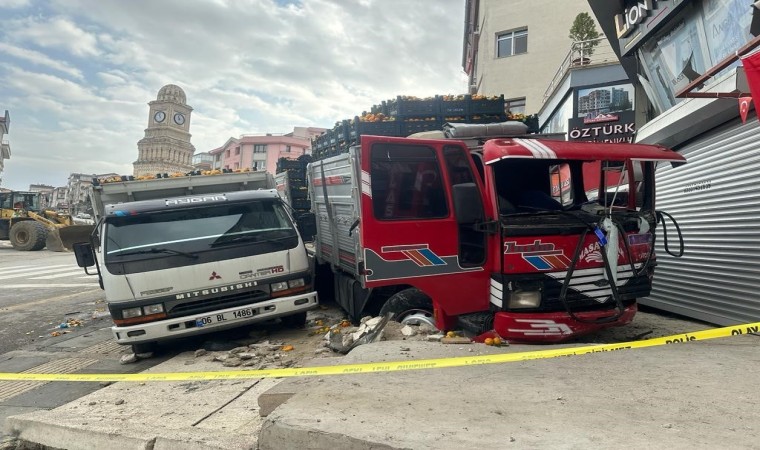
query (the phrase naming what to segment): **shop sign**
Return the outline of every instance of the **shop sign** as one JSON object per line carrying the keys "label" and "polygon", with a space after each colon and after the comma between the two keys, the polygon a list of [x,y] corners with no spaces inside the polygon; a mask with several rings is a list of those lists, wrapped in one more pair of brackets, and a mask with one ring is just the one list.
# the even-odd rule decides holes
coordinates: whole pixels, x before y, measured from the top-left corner
{"label": "shop sign", "polygon": [[620,46],[621,54],[626,56],[643,38],[657,30],[667,18],[679,11],[687,2],[683,0],[639,0],[634,2],[627,2],[627,6],[621,13],[614,16],[615,29]]}
{"label": "shop sign", "polygon": [[635,124],[635,115],[632,110],[598,115],[594,117],[587,117],[573,118],[569,120],[569,131],[568,135],[570,141],[586,141],[620,143],[633,143],[636,129]]}

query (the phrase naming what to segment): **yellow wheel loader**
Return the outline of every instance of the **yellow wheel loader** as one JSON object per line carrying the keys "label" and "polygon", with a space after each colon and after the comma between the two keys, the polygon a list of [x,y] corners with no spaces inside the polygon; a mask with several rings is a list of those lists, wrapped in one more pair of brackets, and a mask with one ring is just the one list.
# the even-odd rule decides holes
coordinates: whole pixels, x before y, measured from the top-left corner
{"label": "yellow wheel loader", "polygon": [[0,240],[9,240],[15,249],[23,251],[37,251],[46,247],[51,251],[59,251],[70,250],[75,242],[89,242],[89,234],[95,229],[93,225],[77,225],[69,214],[61,214],[51,210],[44,210],[40,207],[41,193],[37,192],[0,192]]}

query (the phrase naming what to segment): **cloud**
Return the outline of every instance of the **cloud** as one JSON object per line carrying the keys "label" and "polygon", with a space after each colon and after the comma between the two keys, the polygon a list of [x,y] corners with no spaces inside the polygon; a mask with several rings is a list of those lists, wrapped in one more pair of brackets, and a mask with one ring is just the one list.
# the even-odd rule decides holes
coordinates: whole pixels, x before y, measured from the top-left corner
{"label": "cloud", "polygon": [[[197,152],[208,151],[241,134],[288,133],[296,126],[330,127],[337,121],[358,115],[375,104],[399,95],[429,95],[466,92],[466,80],[461,67],[464,0],[306,0],[302,1],[248,0],[210,1],[161,0],[104,1],[100,0],[68,0],[64,2],[36,1],[11,11],[0,34],[0,56],[7,55],[0,64],[0,109],[9,109],[13,125],[7,139],[14,150],[3,174],[3,186],[18,182],[17,188],[43,181],[40,174],[53,172],[106,172],[115,166],[131,173],[131,163],[137,158],[137,141],[143,138],[148,119],[148,104],[164,84],[177,84],[186,91],[188,104],[193,107],[190,131]],[[68,173],[53,178],[65,181]]]}
{"label": "cloud", "polygon": [[97,40],[95,36],[81,28],[67,18],[55,17],[45,21],[35,17],[30,17],[20,21],[14,21],[9,24],[14,40],[31,43],[40,47],[64,50],[75,56],[84,57],[96,56],[100,53],[97,48]]}

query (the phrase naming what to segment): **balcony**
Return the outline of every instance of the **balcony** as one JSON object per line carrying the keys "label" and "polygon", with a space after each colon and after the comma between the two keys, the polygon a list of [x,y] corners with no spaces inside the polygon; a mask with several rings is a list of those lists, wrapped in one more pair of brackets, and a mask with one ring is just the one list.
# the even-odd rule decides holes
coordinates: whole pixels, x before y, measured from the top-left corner
{"label": "balcony", "polygon": [[570,71],[579,69],[583,69],[605,65],[619,64],[619,60],[609,43],[605,37],[592,40],[573,42],[568,53],[560,65],[544,94],[543,99],[544,104],[548,100]]}
{"label": "balcony", "polygon": [[10,145],[9,145],[8,141],[4,140],[0,142],[0,159],[10,159],[11,153]]}

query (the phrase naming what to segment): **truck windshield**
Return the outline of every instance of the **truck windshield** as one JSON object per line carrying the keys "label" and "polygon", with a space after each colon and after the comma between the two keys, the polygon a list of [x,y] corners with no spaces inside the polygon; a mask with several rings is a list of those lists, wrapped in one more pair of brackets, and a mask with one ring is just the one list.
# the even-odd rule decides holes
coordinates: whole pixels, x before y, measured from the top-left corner
{"label": "truck windshield", "polygon": [[193,208],[157,211],[117,217],[109,217],[106,222],[105,235],[105,253],[107,262],[129,257],[131,259],[137,255],[141,258],[167,257],[180,254],[192,255],[222,246],[253,245],[264,243],[282,248],[290,248],[292,243],[297,240],[297,234],[287,214],[279,202],[266,200],[231,204],[227,203]]}
{"label": "truck windshield", "polygon": [[573,210],[577,209],[610,208],[617,212],[626,212],[649,211],[652,207],[652,162],[626,161],[517,160],[508,160],[494,164],[494,182],[497,192],[500,215]]}

